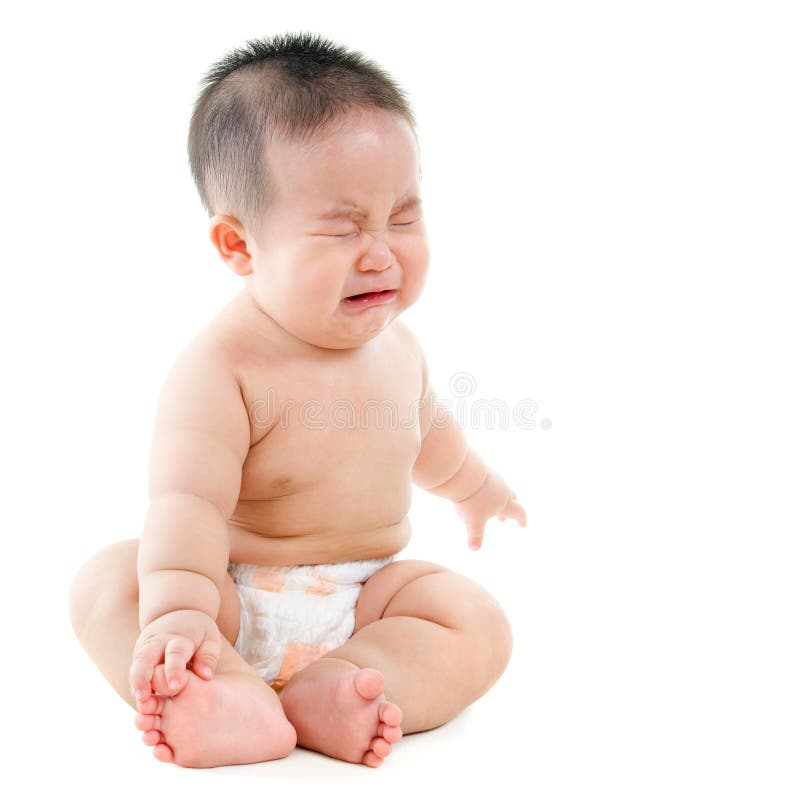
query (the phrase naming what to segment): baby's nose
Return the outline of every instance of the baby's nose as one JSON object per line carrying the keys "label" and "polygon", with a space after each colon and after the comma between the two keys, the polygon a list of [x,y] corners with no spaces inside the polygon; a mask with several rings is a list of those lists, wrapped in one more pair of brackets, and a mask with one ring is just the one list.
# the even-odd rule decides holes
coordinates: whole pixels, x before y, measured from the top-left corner
{"label": "baby's nose", "polygon": [[379,236],[375,236],[362,256],[359,262],[360,269],[383,269],[387,268],[393,264],[395,260],[394,255],[385,240]]}

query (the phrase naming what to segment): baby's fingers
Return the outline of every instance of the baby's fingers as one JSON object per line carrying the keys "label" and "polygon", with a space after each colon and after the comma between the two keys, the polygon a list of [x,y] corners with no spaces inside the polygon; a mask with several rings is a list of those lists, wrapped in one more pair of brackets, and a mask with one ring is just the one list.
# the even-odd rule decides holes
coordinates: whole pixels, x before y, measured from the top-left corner
{"label": "baby's fingers", "polygon": [[163,643],[157,640],[153,640],[135,650],[133,656],[131,667],[129,671],[129,684],[132,692],[137,699],[146,699],[151,693],[151,684],[154,668],[160,661],[163,650]]}
{"label": "baby's fingers", "polygon": [[164,674],[170,690],[177,690],[182,686],[186,673],[186,666],[194,652],[194,643],[186,636],[174,635],[168,641],[165,649]]}
{"label": "baby's fingers", "polygon": [[511,499],[504,509],[500,519],[504,519],[506,516],[516,520],[519,523],[521,527],[525,527],[527,518],[526,517],[526,513],[522,505],[515,500]]}
{"label": "baby's fingers", "polygon": [[192,660],[194,672],[205,679],[210,679],[216,670],[219,659],[220,647],[220,641],[207,634],[205,638],[196,652]]}

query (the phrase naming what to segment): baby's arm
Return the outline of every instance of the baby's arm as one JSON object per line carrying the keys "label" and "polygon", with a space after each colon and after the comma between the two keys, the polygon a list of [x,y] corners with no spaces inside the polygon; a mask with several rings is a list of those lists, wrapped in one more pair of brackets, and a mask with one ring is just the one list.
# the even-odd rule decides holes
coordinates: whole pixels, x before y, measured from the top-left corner
{"label": "baby's arm", "polygon": [[[153,434],[149,470],[149,504],[138,550],[139,620],[143,634],[138,642],[131,671],[132,690],[144,689],[160,659],[169,636],[173,634],[184,636],[182,651],[192,647],[192,640],[218,634],[215,621],[220,610],[220,593],[226,576],[229,552],[227,522],[238,500],[243,463],[249,450],[250,432],[247,412],[237,380],[224,353],[193,343],[183,352],[168,375],[159,400]],[[166,660],[167,680],[181,676],[194,651],[180,653],[178,659]]]}
{"label": "baby's arm", "polygon": [[420,347],[422,366],[422,395],[419,414],[421,447],[412,471],[412,481],[429,492],[453,501],[468,530],[470,548],[479,550],[486,520],[497,513],[501,521],[508,516],[517,520],[523,527],[526,523],[525,510],[515,499],[516,495],[496,472],[487,466],[479,454],[469,447],[465,437],[448,408],[437,403],[435,394],[429,380],[427,362]]}
{"label": "baby's arm", "polygon": [[419,415],[420,432],[422,439],[421,448],[413,467],[412,476],[414,483],[432,493],[456,502],[466,499],[482,486],[488,475],[488,468],[480,456],[468,444],[464,435],[449,410],[444,405],[438,404],[432,387],[429,381],[428,368],[424,353],[420,350],[422,365],[422,396]]}

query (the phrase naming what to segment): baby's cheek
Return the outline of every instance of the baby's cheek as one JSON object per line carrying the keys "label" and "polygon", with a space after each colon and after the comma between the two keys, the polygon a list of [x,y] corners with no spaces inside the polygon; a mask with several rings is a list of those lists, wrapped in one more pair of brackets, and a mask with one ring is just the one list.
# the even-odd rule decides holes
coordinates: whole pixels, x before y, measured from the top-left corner
{"label": "baby's cheek", "polygon": [[302,304],[307,310],[314,309],[328,309],[332,300],[339,301],[343,287],[342,282],[335,273],[334,269],[326,270],[300,268],[304,273],[301,279],[298,279],[289,287],[290,291],[284,300],[299,305],[302,298]]}
{"label": "baby's cheek", "polygon": [[404,294],[407,300],[412,302],[420,296],[423,290],[427,274],[427,270],[418,266],[404,272]]}

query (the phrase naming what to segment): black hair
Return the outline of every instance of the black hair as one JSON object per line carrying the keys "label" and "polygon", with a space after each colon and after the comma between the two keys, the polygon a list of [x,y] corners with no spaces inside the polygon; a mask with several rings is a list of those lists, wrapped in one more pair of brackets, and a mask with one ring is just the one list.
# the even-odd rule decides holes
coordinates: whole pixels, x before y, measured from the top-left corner
{"label": "black hair", "polygon": [[232,50],[211,67],[203,79],[190,122],[188,148],[190,168],[207,214],[224,213],[234,215],[255,233],[268,208],[272,195],[272,182],[267,169],[266,151],[275,136],[311,143],[353,108],[378,108],[397,114],[408,122],[416,138],[416,121],[404,92],[387,72],[358,52],[351,51],[314,33],[285,33],[268,38],[249,40],[244,46]]}

